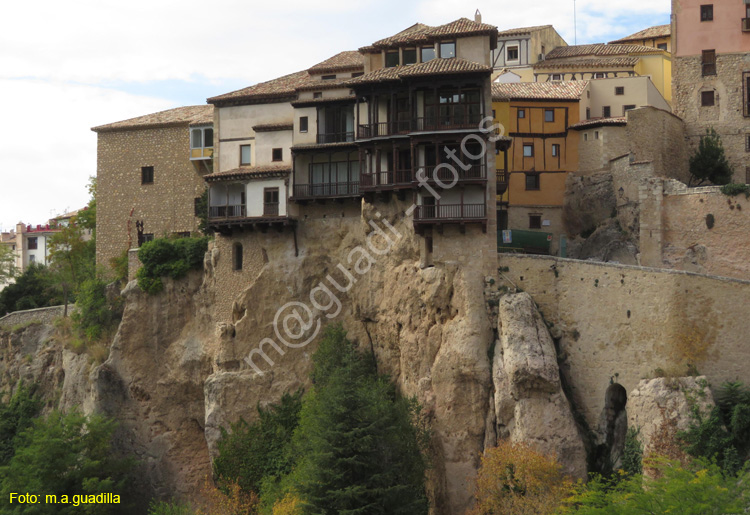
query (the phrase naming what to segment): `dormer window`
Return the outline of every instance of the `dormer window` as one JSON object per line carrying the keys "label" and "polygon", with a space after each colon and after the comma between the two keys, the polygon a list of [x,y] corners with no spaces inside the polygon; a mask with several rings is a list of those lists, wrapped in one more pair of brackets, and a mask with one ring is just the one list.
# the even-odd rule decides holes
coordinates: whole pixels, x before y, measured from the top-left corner
{"label": "dormer window", "polygon": [[211,159],[213,152],[213,129],[210,127],[203,127],[199,128],[191,128],[191,132],[190,143],[191,147],[190,154],[190,159],[194,160]]}
{"label": "dormer window", "polygon": [[415,64],[417,61],[417,53],[416,48],[408,48],[403,50],[403,64],[406,65]]}
{"label": "dormer window", "polygon": [[335,80],[336,79],[336,75],[334,74],[330,75],[324,75],[320,78],[325,81],[331,80]]}
{"label": "dormer window", "polygon": [[399,51],[388,51],[385,55],[385,67],[395,67],[399,65]]}
{"label": "dormer window", "polygon": [[421,62],[427,62],[431,60],[436,58],[435,48],[432,46],[421,47]]}
{"label": "dormer window", "polygon": [[452,58],[456,57],[456,44],[454,40],[450,42],[440,42],[440,58]]}

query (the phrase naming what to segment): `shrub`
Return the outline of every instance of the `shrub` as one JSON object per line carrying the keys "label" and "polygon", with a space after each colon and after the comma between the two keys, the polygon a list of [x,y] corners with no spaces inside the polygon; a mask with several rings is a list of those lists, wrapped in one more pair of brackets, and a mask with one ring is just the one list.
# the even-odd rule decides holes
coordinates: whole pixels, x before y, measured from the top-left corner
{"label": "shrub", "polygon": [[729,183],[721,187],[720,191],[725,195],[730,196],[736,196],[740,194],[744,194],[746,198],[750,198],[750,185],[746,184]]}
{"label": "shrub", "polygon": [[79,335],[89,342],[93,342],[99,340],[120,321],[122,310],[122,303],[118,300],[110,300],[107,295],[107,286],[101,279],[91,279],[83,283],[76,302],[77,310],[71,316],[73,324]]}
{"label": "shrub", "polygon": [[126,248],[119,256],[111,258],[109,263],[114,272],[114,280],[121,284],[127,281],[129,270],[129,253]]}
{"label": "shrub", "polygon": [[189,504],[178,502],[160,502],[152,501],[149,507],[148,515],[198,515]]}
{"label": "shrub", "polygon": [[624,472],[629,475],[642,474],[643,447],[638,438],[641,429],[631,428],[627,431],[622,460],[622,467]]}
{"label": "shrub", "polygon": [[16,391],[7,404],[0,404],[0,465],[6,465],[15,453],[17,435],[30,426],[41,408],[41,400],[35,396],[33,390],[20,383]]}
{"label": "shrub", "polygon": [[174,239],[160,238],[144,244],[140,249],[138,255],[142,265],[137,274],[139,287],[144,291],[150,294],[156,294],[163,289],[162,277],[169,277],[173,279],[179,279],[185,276],[189,270],[202,268],[203,258],[207,249],[208,241],[206,237],[198,238],[186,237]]}
{"label": "shrub", "polygon": [[714,184],[723,185],[728,184],[731,180],[733,174],[726,157],[720,137],[713,128],[706,129],[706,134],[701,137],[698,149],[690,158],[689,165],[689,169],[691,176],[690,181],[690,185],[696,180],[698,185],[708,181]]}

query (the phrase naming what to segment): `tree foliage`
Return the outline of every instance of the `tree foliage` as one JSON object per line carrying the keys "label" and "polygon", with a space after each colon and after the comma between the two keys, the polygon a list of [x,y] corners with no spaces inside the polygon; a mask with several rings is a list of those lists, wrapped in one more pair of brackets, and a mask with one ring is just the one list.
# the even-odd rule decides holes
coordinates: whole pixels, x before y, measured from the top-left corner
{"label": "tree foliage", "polygon": [[16,276],[17,270],[15,263],[15,254],[10,246],[3,244],[0,247],[0,284]]}
{"label": "tree foliage", "polygon": [[570,494],[572,485],[569,480],[565,478],[560,465],[557,461],[538,452],[525,443],[501,440],[496,447],[487,450],[483,457],[477,479],[476,504],[470,515],[499,515],[503,514],[532,515],[542,515],[555,513],[565,497]]}
{"label": "tree foliage", "polygon": [[151,294],[159,293],[163,288],[161,277],[169,277],[176,279],[184,277],[189,270],[202,268],[204,255],[207,250],[208,241],[206,237],[196,238],[188,237],[174,239],[168,238],[160,238],[143,244],[140,249],[138,255],[142,265],[137,274],[139,287],[144,291]]}
{"label": "tree foliage", "polygon": [[689,170],[691,175],[690,184],[692,186],[694,181],[697,186],[707,181],[718,185],[724,185],[731,182],[733,174],[730,166],[725,154],[721,140],[719,136],[713,128],[707,129],[705,136],[701,137],[698,149],[690,158],[689,165]]}
{"label": "tree foliage", "polygon": [[41,401],[33,393],[32,389],[21,383],[7,404],[5,403],[0,404],[0,466],[6,466],[15,453],[16,439],[22,431],[31,426],[41,407]]}
{"label": "tree foliage", "polygon": [[43,265],[36,263],[31,263],[23,273],[16,277],[15,282],[5,287],[0,293],[0,317],[12,311],[31,309],[62,304],[62,295],[56,286],[53,271]]}

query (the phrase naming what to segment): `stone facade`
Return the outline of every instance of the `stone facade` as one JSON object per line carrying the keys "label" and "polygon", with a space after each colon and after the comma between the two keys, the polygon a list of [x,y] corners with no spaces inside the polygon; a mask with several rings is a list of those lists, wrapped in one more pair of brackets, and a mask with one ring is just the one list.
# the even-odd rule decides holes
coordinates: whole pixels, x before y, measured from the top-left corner
{"label": "stone facade", "polygon": [[[190,161],[189,129],[187,123],[182,126],[100,132],[98,136],[97,185],[97,264],[107,266],[111,259],[138,245],[136,221],[144,221],[144,233],[157,237],[184,232],[195,233],[198,229],[198,219],[195,215],[194,199],[202,194],[205,188],[201,172]],[[153,184],[142,184],[141,167],[153,166]]]}
{"label": "stone facade", "polygon": [[684,375],[688,364],[694,365],[714,385],[746,378],[750,351],[746,337],[750,329],[746,306],[750,300],[750,282],[740,280],[675,271],[536,256],[504,255],[499,258],[499,265],[510,270],[502,273],[508,284],[516,285],[531,294],[549,324],[554,338],[558,339],[563,370],[570,383],[576,405],[581,408],[590,426],[595,428],[605,403],[605,394],[611,379],[620,383],[628,393],[639,385],[640,379],[654,377],[657,368],[670,375]]}
{"label": "stone facade", "polygon": [[[697,149],[701,137],[710,128],[714,128],[721,138],[725,152],[734,173],[733,182],[745,183],[748,179],[748,160],[747,139],[750,135],[750,119],[746,116],[744,103],[747,93],[743,87],[743,72],[750,72],[750,52],[720,54],[716,54],[716,75],[702,75],[701,55],[693,56],[675,57],[673,91],[675,114],[684,119],[691,152]],[[701,106],[702,92],[714,92],[714,106]]]}

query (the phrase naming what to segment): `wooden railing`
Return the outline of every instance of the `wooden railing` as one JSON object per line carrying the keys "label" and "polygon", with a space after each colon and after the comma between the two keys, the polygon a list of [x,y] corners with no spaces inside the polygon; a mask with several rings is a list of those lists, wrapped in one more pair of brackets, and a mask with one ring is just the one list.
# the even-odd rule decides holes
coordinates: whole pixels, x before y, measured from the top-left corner
{"label": "wooden railing", "polygon": [[372,123],[368,124],[360,124],[358,128],[358,139],[367,139],[377,137],[387,136],[395,134],[403,134],[411,131],[412,124],[412,120],[396,120],[398,121]]}
{"label": "wooden railing", "polygon": [[418,205],[414,215],[414,220],[429,221],[456,221],[482,219],[486,218],[486,206],[484,203],[472,204],[462,203],[458,204]]}
{"label": "wooden railing", "polygon": [[279,216],[279,202],[264,202],[264,208],[263,212],[264,216]]}
{"label": "wooden railing", "polygon": [[300,199],[309,198],[335,197],[350,196],[355,196],[359,195],[359,182],[355,181],[349,182],[327,183],[301,184],[294,184],[294,198]]}
{"label": "wooden railing", "polygon": [[317,143],[320,144],[336,143],[345,142],[350,142],[354,141],[354,132],[353,131],[349,132],[322,133],[317,134]]}
{"label": "wooden railing", "polygon": [[428,166],[422,166],[416,169],[423,169],[423,172],[419,172],[415,173],[414,182],[418,181],[417,177],[423,177],[428,181],[434,181],[437,179],[446,184],[452,184],[454,180],[462,181],[463,180],[478,180],[486,178],[484,164],[477,163],[469,165],[466,169],[457,163],[450,163],[446,165]]}
{"label": "wooden railing", "polygon": [[508,183],[509,175],[506,171],[500,170],[496,170],[496,182],[497,186],[496,189],[498,194],[502,194],[506,191],[508,187]]}
{"label": "wooden railing", "polygon": [[218,218],[242,218],[246,217],[246,206],[243,204],[235,204],[237,205],[232,205],[210,206],[209,211],[209,218],[213,219]]}
{"label": "wooden railing", "polygon": [[420,117],[415,119],[412,129],[414,131],[446,130],[466,128],[477,128],[482,118],[481,114],[470,114],[466,113],[462,115],[448,115],[442,116]]}
{"label": "wooden railing", "polygon": [[362,173],[360,176],[360,181],[362,189],[373,188],[379,186],[387,186],[411,184],[413,178],[412,169],[406,169],[404,170],[384,171],[372,173]]}

